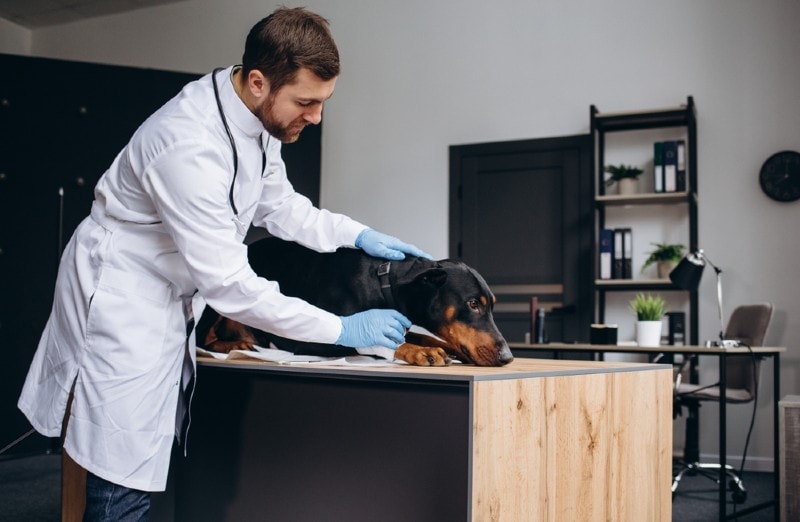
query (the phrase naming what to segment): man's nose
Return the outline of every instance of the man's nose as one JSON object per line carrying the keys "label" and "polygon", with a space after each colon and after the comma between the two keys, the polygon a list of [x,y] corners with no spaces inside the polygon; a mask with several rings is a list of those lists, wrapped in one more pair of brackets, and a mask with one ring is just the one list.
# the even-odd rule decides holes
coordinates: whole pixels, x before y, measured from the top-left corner
{"label": "man's nose", "polygon": [[304,113],[304,119],[308,122],[315,125],[320,123],[322,118],[322,104],[313,107]]}

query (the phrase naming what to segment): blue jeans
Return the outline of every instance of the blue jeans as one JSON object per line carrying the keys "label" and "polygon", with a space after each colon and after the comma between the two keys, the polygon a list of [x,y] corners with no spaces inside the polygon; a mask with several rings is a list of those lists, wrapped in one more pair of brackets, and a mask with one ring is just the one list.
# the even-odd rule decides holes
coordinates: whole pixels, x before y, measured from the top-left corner
{"label": "blue jeans", "polygon": [[147,522],[150,505],[150,492],[132,489],[112,483],[89,472],[87,476],[86,489],[86,507],[83,520],[85,522]]}

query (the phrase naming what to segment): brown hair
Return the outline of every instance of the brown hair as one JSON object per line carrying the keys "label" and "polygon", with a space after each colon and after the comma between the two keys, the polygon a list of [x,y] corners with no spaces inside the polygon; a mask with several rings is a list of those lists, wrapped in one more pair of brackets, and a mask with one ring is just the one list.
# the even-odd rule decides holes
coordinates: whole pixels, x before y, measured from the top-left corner
{"label": "brown hair", "polygon": [[253,69],[259,70],[269,80],[271,92],[276,92],[284,86],[293,82],[300,68],[307,68],[321,79],[326,81],[338,76],[340,69],[338,50],[326,19],[303,8],[291,8],[281,7],[254,25],[248,34],[242,59],[243,72],[245,76]]}

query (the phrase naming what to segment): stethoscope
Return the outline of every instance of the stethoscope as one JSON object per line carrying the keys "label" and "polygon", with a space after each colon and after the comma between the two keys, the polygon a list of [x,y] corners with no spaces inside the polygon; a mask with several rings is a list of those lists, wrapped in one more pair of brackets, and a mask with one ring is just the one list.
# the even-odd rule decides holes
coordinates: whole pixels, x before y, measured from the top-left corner
{"label": "stethoscope", "polygon": [[[232,150],[233,164],[233,176],[229,192],[229,203],[233,213],[232,219],[238,232],[243,235],[247,234],[248,229],[247,225],[241,221],[234,199],[234,187],[238,170],[238,153],[234,137],[229,127],[226,116],[223,109],[216,77],[217,73],[224,70],[224,68],[216,68],[212,73],[212,82],[216,101],[222,122],[230,142]],[[266,165],[266,147],[262,147],[262,175]],[[270,145],[268,141],[267,147]]]}

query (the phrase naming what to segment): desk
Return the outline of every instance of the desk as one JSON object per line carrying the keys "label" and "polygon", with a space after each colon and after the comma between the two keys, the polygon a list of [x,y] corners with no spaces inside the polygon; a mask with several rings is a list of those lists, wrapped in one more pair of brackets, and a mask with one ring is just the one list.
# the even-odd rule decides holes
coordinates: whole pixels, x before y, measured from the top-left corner
{"label": "desk", "polygon": [[491,369],[460,364],[438,369],[395,365],[372,368],[279,365],[246,361],[200,361],[187,456],[173,456],[168,491],[154,500],[159,512],[169,512],[174,520],[279,520],[481,521],[562,520],[671,521],[672,377],[671,366],[634,363],[519,359],[504,367]]}
{"label": "desk", "polygon": [[[699,346],[672,346],[646,347],[618,345],[564,344],[559,343],[541,344],[508,343],[516,356],[524,357],[536,352],[549,351],[557,354],[570,352],[599,354],[610,353],[628,353],[651,354],[666,353],[718,357],[719,367],[720,396],[724,398],[726,383],[726,357],[730,355],[747,355],[753,353],[760,357],[771,357],[773,361],[773,431],[774,475],[775,500],[737,511],[739,516],[774,505],[776,513],[780,513],[779,479],[780,473],[779,449],[778,408],[780,393],[780,354],[786,351],[786,347],[723,348]],[[719,458],[720,462],[719,487],[719,520],[725,520],[727,516],[726,507],[727,481],[724,467],[726,463],[726,433],[727,429],[726,404],[724,400],[719,401]]]}

